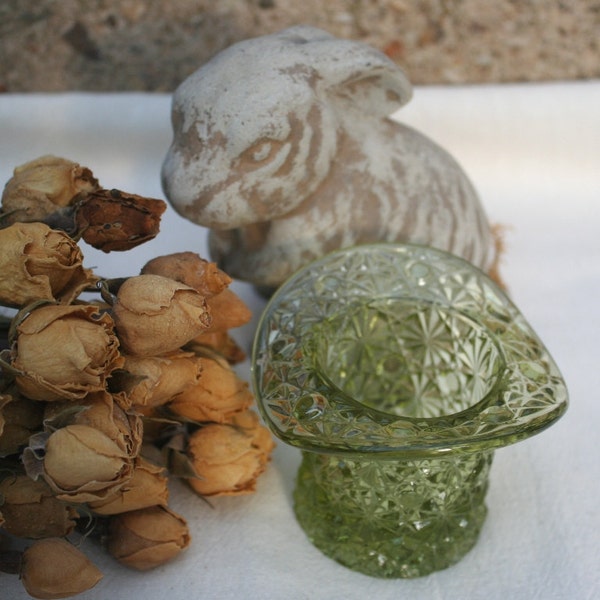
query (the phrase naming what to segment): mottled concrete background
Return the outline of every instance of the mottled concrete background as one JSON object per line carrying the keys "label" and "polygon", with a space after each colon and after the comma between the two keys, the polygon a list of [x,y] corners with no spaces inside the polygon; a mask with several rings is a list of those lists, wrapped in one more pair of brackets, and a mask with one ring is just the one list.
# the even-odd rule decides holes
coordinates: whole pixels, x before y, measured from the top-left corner
{"label": "mottled concrete background", "polygon": [[302,23],[316,25],[338,36],[363,40],[384,51],[405,68],[413,84],[431,84],[565,80],[600,77],[600,1],[591,0],[173,0],[0,0],[0,91],[8,92],[76,90],[105,91],[170,91],[214,53],[236,41]]}

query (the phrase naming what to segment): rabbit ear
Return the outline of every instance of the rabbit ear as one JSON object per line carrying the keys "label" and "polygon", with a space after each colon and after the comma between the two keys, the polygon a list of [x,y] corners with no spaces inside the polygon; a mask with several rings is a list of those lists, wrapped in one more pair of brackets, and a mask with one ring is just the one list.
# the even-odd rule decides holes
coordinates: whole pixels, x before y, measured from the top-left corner
{"label": "rabbit ear", "polygon": [[359,42],[328,37],[316,39],[311,43],[307,43],[304,48],[311,65],[321,77],[320,85],[326,89],[327,93],[362,111],[381,116],[387,116],[394,112],[409,101],[412,96],[412,87],[403,70],[384,54],[372,47]]}

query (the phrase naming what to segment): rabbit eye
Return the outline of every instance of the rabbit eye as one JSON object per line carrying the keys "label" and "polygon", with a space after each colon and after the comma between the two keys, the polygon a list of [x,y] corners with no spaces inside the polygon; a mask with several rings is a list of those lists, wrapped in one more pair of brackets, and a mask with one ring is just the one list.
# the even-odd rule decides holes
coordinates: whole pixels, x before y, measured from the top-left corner
{"label": "rabbit eye", "polygon": [[272,148],[272,144],[269,142],[265,142],[255,146],[252,150],[252,160],[256,162],[260,162],[266,159],[270,155]]}
{"label": "rabbit eye", "polygon": [[275,140],[261,140],[248,148],[240,155],[239,159],[241,164],[249,168],[258,167],[267,162],[275,155],[282,146],[282,142]]}

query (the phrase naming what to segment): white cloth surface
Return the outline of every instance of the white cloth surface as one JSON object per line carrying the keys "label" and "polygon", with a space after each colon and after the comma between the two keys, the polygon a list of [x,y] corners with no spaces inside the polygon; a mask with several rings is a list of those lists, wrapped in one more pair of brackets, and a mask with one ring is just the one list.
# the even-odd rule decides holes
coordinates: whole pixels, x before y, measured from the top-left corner
{"label": "white cloth surface", "polygon": [[[600,81],[555,84],[417,88],[413,100],[396,117],[424,132],[453,153],[473,180],[492,222],[508,226],[502,272],[514,299],[555,358],[570,388],[571,406],[560,422],[538,436],[496,452],[487,499],[489,514],[476,547],[455,567],[415,580],[381,580],[355,573],[326,558],[308,542],[294,518],[291,497],[300,452],[279,442],[267,472],[261,478],[255,495],[211,500],[212,508],[178,482],[173,482],[170,506],[188,519],[193,538],[191,547],[172,563],[143,574],[123,568],[89,540],[82,547],[106,575],[96,588],[78,597],[87,600],[112,598],[153,599],[350,600],[358,599],[469,600],[589,600],[600,597],[600,366]],[[169,95],[119,94],[4,95],[0,95],[0,182],[8,181],[14,167],[48,152],[75,160],[91,168],[102,185],[162,199],[159,170],[171,138]],[[81,243],[87,265],[101,275],[113,277],[136,274],[149,257],[189,249],[206,256],[206,230],[183,220],[169,207],[157,239],[126,253],[102,254]],[[236,337],[248,352],[263,301],[249,285],[235,281],[234,288],[254,310],[254,321],[236,332]],[[28,597],[15,576],[1,575],[0,598],[16,600]],[[249,363],[239,366],[239,372],[248,379]]]}

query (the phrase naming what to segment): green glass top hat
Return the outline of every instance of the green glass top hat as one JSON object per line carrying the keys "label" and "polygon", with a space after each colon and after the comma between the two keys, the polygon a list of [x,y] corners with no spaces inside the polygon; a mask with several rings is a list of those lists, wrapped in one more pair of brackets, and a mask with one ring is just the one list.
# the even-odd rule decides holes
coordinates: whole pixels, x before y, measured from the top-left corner
{"label": "green glass top hat", "polygon": [[503,290],[472,264],[443,251],[418,245],[376,244],[343,249],[324,257],[297,272],[272,296],[259,325],[253,349],[253,376],[258,405],[268,425],[281,440],[305,450],[338,453],[367,453],[409,458],[438,456],[449,453],[493,449],[524,439],[546,428],[563,414],[567,406],[567,390],[559,370],[538,336]]}

